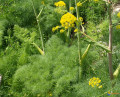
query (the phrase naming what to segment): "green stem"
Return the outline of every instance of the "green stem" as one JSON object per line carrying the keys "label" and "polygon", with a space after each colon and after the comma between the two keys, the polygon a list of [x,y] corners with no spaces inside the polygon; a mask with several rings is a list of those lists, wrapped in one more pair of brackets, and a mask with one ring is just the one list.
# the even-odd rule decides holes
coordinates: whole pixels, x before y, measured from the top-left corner
{"label": "green stem", "polygon": [[82,4],[86,2],[88,0],[84,0],[86,1],[82,2]]}
{"label": "green stem", "polygon": [[111,52],[111,53],[108,53],[109,59],[109,69],[110,79],[112,80],[113,79],[113,75],[112,68],[113,70],[112,66],[112,16],[111,18],[112,11],[112,7],[111,0],[108,0],[109,3],[108,8],[109,22],[109,48]]}
{"label": "green stem", "polygon": [[[70,42],[70,31],[71,31],[69,26],[67,35],[67,39],[68,45]],[[71,13],[70,9],[71,5],[71,0],[69,0],[69,12]]]}
{"label": "green stem", "polygon": [[43,38],[40,26],[39,20],[38,20],[36,11],[34,5],[33,0],[30,1],[32,1],[32,5],[36,19],[37,22],[40,35],[41,38],[39,39],[41,39],[43,52],[44,52],[44,45]]}
{"label": "green stem", "polygon": [[37,44],[33,43],[30,44],[34,45],[41,55],[44,55],[44,51],[43,51],[39,48]]}
{"label": "green stem", "polygon": [[[78,50],[79,60],[79,64],[81,64],[80,59],[81,59],[80,48],[80,37],[79,28],[79,24],[77,24],[77,28],[78,30],[77,34],[78,42]],[[79,17],[79,11],[77,5],[77,0],[75,0],[76,9],[77,19],[78,21]]]}
{"label": "green stem", "polygon": [[70,9],[71,5],[71,0],[69,0],[69,12],[71,13]]}
{"label": "green stem", "polygon": [[102,48],[108,52],[112,53],[111,52],[110,49],[108,47],[101,44],[95,41],[95,40],[85,33],[84,32],[84,28],[81,24],[82,29],[81,33],[85,36],[91,40],[92,40],[93,43],[98,46]]}
{"label": "green stem", "polygon": [[70,44],[70,28],[68,28],[67,39],[68,44]]}
{"label": "green stem", "polygon": [[[79,28],[79,24],[77,24],[77,29],[78,29],[77,33],[78,45],[78,55],[79,59],[78,72],[78,82],[79,82],[81,75],[82,71],[81,73],[81,66],[80,68],[81,62],[81,55],[80,42],[80,37]],[[76,11],[77,19],[78,21],[79,17],[79,11],[77,5],[77,0],[75,0]]]}
{"label": "green stem", "polygon": [[42,8],[37,17],[37,19],[40,17],[43,10],[43,8]]}

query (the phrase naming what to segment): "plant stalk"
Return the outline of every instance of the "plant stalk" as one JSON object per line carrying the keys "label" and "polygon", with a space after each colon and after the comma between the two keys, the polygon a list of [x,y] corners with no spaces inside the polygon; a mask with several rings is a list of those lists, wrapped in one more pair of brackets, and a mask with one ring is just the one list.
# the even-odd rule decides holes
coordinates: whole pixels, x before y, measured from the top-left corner
{"label": "plant stalk", "polygon": [[71,0],[69,0],[69,12],[71,13],[70,9],[71,5]]}
{"label": "plant stalk", "polygon": [[[78,43],[78,50],[79,60],[79,64],[81,64],[80,58],[81,60],[80,47],[80,36],[79,29],[79,25],[77,23],[77,27],[78,31],[77,33]],[[78,21],[79,17],[79,11],[77,5],[77,0],[75,0],[76,11],[77,19]]]}
{"label": "plant stalk", "polygon": [[[81,66],[80,68],[81,64],[81,55],[80,42],[80,37],[79,28],[79,24],[77,24],[77,29],[78,29],[77,33],[78,43],[78,55],[79,59],[78,72],[78,83],[81,77],[81,72],[82,74],[81,70]],[[77,19],[78,21],[79,17],[79,10],[77,6],[77,0],[75,0],[76,11]]]}
{"label": "plant stalk", "polygon": [[113,79],[113,75],[112,68],[113,70],[112,63],[112,20],[111,16],[112,12],[111,10],[112,10],[111,0],[108,0],[109,6],[108,4],[108,8],[109,22],[109,48],[111,52],[108,53],[109,59],[109,71],[110,79],[112,80]]}
{"label": "plant stalk", "polygon": [[42,49],[44,53],[44,45],[43,38],[40,26],[39,20],[38,20],[36,11],[34,5],[33,0],[30,1],[32,1],[32,5],[36,19],[37,22],[40,35],[40,37],[42,44]]}
{"label": "plant stalk", "polygon": [[67,41],[69,45],[70,43],[70,26],[68,29],[67,36]]}

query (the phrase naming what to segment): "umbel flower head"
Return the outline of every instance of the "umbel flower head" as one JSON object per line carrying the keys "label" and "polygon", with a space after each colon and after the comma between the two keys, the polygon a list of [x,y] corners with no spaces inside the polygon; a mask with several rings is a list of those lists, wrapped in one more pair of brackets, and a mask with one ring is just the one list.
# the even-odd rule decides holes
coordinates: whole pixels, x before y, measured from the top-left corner
{"label": "umbel flower head", "polygon": [[74,24],[77,19],[74,15],[68,12],[69,13],[64,14],[61,18],[60,22],[63,28],[64,27],[66,29],[68,29],[70,27],[74,27]]}
{"label": "umbel flower head", "polygon": [[60,2],[55,2],[54,6],[55,5],[57,7],[62,7],[67,5],[62,1],[58,1]]}
{"label": "umbel flower head", "polygon": [[93,87],[103,88],[102,87],[102,85],[100,85],[101,80],[98,78],[94,77],[89,80],[89,85]]}

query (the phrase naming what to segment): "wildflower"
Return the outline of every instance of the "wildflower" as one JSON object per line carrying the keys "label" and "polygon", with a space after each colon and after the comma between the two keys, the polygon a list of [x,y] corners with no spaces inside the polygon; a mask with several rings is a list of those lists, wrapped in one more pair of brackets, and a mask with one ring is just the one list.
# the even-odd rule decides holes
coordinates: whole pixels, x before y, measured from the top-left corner
{"label": "wildflower", "polygon": [[116,29],[120,29],[120,25],[118,25],[117,24]]}
{"label": "wildflower", "polygon": [[76,24],[72,24],[72,27],[76,26],[74,25]]}
{"label": "wildflower", "polygon": [[93,87],[103,88],[102,87],[102,85],[99,86],[99,85],[101,81],[99,78],[94,77],[90,79],[89,84],[90,85]]}
{"label": "wildflower", "polygon": [[78,29],[75,29],[74,32],[78,32]]}
{"label": "wildflower", "polygon": [[120,19],[120,11],[117,15]]}
{"label": "wildflower", "polygon": [[59,26],[54,27],[52,28],[52,32],[56,32],[54,31],[58,30]]}
{"label": "wildflower", "polygon": [[100,0],[95,0],[93,1],[98,2]]}
{"label": "wildflower", "polygon": [[58,1],[60,2],[55,2],[54,6],[55,5],[57,7],[62,7],[67,5],[62,1]]}
{"label": "wildflower", "polygon": [[104,86],[101,85],[97,88],[102,88]]}
{"label": "wildflower", "polygon": [[75,8],[74,7],[70,7],[70,11],[73,11]]}
{"label": "wildflower", "polygon": [[83,21],[83,18],[81,17],[80,16],[78,20],[81,22]]}
{"label": "wildflower", "polygon": [[61,18],[60,22],[63,28],[64,26],[66,30],[67,29],[70,27],[73,27],[74,22],[78,19],[73,15],[71,13],[67,13],[65,14],[61,17]]}
{"label": "wildflower", "polygon": [[58,26],[54,27],[56,28],[56,30],[60,27]]}
{"label": "wildflower", "polygon": [[62,33],[66,30],[61,29],[60,32],[61,33]]}
{"label": "wildflower", "polygon": [[52,32],[55,32],[55,27],[53,27],[52,30]]}
{"label": "wildflower", "polygon": [[85,22],[81,23],[84,24],[84,23]]}
{"label": "wildflower", "polygon": [[79,2],[77,4],[78,7],[82,6],[82,4],[83,3]]}

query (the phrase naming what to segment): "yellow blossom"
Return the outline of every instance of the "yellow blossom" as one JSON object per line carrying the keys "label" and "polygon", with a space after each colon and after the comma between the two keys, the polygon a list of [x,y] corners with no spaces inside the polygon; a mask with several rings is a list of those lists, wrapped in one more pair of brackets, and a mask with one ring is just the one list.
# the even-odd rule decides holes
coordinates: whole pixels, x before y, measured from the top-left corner
{"label": "yellow blossom", "polygon": [[117,16],[120,18],[120,12],[118,12]]}
{"label": "yellow blossom", "polygon": [[55,31],[55,27],[53,27],[52,30],[53,33]]}
{"label": "yellow blossom", "polygon": [[81,22],[83,21],[83,18],[81,17],[80,16],[78,20]]}
{"label": "yellow blossom", "polygon": [[84,24],[84,23],[85,22],[81,23]]}
{"label": "yellow blossom", "polygon": [[78,32],[78,29],[75,29],[74,32]]}
{"label": "yellow blossom", "polygon": [[99,78],[94,77],[89,80],[89,85],[93,87],[103,88],[102,87],[102,85],[99,86],[99,85],[101,81]]}
{"label": "yellow blossom", "polygon": [[93,1],[98,2],[100,0],[95,0]]}
{"label": "yellow blossom", "polygon": [[64,26],[66,30],[67,29],[70,27],[73,27],[73,25],[77,19],[74,15],[68,12],[69,13],[64,14],[61,18],[60,22],[63,28]]}
{"label": "yellow blossom", "polygon": [[59,27],[60,26],[56,26],[56,31]]}
{"label": "yellow blossom", "polygon": [[58,1],[60,2],[55,2],[54,6],[55,5],[57,7],[62,7],[67,5],[62,1]]}
{"label": "yellow blossom", "polygon": [[94,85],[96,85],[98,88],[99,84],[98,83]]}
{"label": "yellow blossom", "polygon": [[117,24],[116,29],[120,29],[120,25],[118,25]]}
{"label": "yellow blossom", "polygon": [[102,88],[104,86],[101,85],[97,88]]}
{"label": "yellow blossom", "polygon": [[76,24],[72,24],[72,27],[76,26],[74,25]]}
{"label": "yellow blossom", "polygon": [[58,30],[59,26],[54,27],[52,28],[52,32],[56,32],[54,31]]}
{"label": "yellow blossom", "polygon": [[77,4],[78,7],[82,6],[82,4],[83,3],[79,2]]}
{"label": "yellow blossom", "polygon": [[74,7],[70,7],[70,11],[73,11],[75,8]]}
{"label": "yellow blossom", "polygon": [[61,29],[60,32],[61,33],[62,33],[66,30]]}

